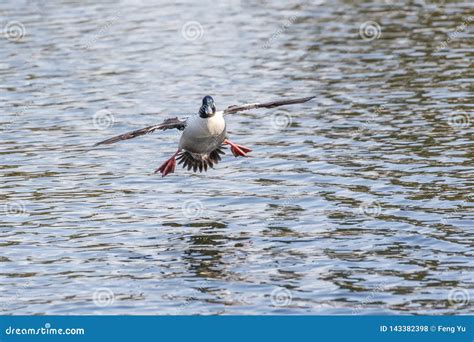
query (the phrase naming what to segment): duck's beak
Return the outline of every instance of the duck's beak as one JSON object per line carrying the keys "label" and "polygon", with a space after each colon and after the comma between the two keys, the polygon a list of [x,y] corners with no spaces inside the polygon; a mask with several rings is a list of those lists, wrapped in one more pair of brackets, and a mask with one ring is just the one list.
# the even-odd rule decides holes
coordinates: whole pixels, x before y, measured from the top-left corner
{"label": "duck's beak", "polygon": [[208,115],[213,115],[214,113],[213,107],[211,106],[206,106],[205,109],[205,113]]}

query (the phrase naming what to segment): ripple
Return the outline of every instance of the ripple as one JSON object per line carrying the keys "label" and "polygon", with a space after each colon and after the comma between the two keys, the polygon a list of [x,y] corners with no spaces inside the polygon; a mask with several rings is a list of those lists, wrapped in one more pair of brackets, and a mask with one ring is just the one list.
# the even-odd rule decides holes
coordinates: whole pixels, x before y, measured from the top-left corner
{"label": "ripple", "polygon": [[[157,7],[140,1],[96,4],[70,1],[57,7],[36,0],[0,3],[0,10],[8,20],[21,22],[27,31],[21,41],[1,43],[0,130],[2,217],[0,224],[2,273],[3,313],[12,314],[162,314],[472,314],[471,306],[453,306],[449,299],[452,288],[472,288],[472,145],[474,119],[470,102],[469,36],[467,28],[451,40],[449,35],[470,15],[468,3],[398,5],[303,2],[297,6],[281,0],[259,5],[238,1],[219,5],[181,1]],[[171,130],[103,148],[91,148],[96,141],[172,117],[194,113],[204,94],[213,94],[219,108],[281,96],[317,95],[317,99],[304,105],[266,111],[252,111],[228,117],[228,131],[235,141],[254,149],[249,158],[234,159],[229,152],[218,166],[204,175],[181,170],[163,180],[151,172],[175,150],[179,135]],[[182,37],[183,25],[198,18],[203,31],[192,42]],[[361,24],[375,21],[382,32],[370,40],[359,37]],[[106,126],[94,125],[94,114],[107,112],[112,119]],[[102,288],[111,299],[97,306],[92,298]],[[284,116],[291,123],[280,128],[270,124],[274,115]],[[196,206],[183,208],[190,200]]]}

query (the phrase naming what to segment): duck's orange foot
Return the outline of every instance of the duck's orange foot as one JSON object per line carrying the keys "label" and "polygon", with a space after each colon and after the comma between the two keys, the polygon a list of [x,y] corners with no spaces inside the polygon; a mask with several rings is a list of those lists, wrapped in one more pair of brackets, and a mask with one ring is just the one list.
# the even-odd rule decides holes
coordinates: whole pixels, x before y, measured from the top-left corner
{"label": "duck's orange foot", "polygon": [[170,173],[174,173],[176,165],[176,156],[180,151],[178,150],[172,157],[165,162],[158,168],[153,172],[156,173],[160,172],[162,175],[162,177],[164,177]]}
{"label": "duck's orange foot", "polygon": [[249,152],[253,151],[251,149],[244,146],[233,143],[227,139],[224,142],[224,144],[227,144],[231,146],[231,151],[235,157],[241,156],[246,157],[248,152]]}

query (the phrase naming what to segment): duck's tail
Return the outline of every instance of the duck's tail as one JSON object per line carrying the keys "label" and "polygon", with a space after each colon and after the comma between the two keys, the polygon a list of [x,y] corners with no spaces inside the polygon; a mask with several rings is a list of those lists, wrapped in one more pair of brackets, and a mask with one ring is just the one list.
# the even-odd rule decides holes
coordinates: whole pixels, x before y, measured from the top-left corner
{"label": "duck's tail", "polygon": [[208,167],[213,168],[214,164],[218,164],[221,159],[220,155],[224,155],[226,153],[222,150],[225,148],[221,145],[220,147],[205,155],[197,155],[190,152],[186,151],[181,152],[177,157],[178,164],[183,164],[183,168],[187,168],[189,170],[193,169],[196,173],[199,168],[199,172],[206,171]]}

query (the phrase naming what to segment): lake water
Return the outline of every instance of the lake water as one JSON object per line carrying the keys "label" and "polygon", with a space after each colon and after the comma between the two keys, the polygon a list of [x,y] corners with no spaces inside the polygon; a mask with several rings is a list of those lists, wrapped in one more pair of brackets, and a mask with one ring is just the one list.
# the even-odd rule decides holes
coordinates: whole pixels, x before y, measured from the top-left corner
{"label": "lake water", "polygon": [[[158,2],[140,1],[8,1],[0,3],[0,132],[1,178],[0,303],[3,314],[461,314],[473,313],[474,259],[474,186],[473,50],[473,2],[393,1],[181,1]],[[215,169],[199,175],[179,168],[165,179],[152,173],[178,147],[179,131],[161,132],[109,146],[93,148],[94,142],[176,116],[185,117],[197,112],[204,94],[213,96],[219,109],[235,104],[313,95],[317,98],[305,104],[234,114],[227,118],[229,136],[234,142],[253,148],[248,158],[234,158],[229,152]]]}

